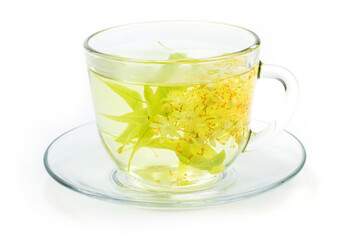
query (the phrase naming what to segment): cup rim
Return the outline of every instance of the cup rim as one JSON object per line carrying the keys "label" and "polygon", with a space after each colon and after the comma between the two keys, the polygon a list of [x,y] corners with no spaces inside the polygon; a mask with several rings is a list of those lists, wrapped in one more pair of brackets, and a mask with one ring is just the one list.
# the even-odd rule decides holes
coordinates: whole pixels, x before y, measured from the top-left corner
{"label": "cup rim", "polygon": [[[250,30],[246,28],[239,26],[231,24],[217,22],[211,21],[205,21],[183,20],[168,20],[164,21],[149,21],[118,25],[101,30],[94,33],[87,37],[83,45],[86,51],[90,53],[104,58],[122,62],[140,63],[161,64],[187,63],[211,62],[235,57],[246,54],[253,51],[257,50],[260,46],[260,39],[257,34]],[[208,23],[221,25],[228,26],[240,29],[245,31],[249,33],[254,37],[255,41],[251,45],[244,49],[237,51],[229,53],[208,57],[204,58],[188,59],[184,59],[176,60],[178,59],[166,60],[148,60],[132,58],[128,58],[102,52],[95,49],[90,46],[89,41],[95,36],[109,30],[122,27],[136,25],[154,23],[183,23]]]}

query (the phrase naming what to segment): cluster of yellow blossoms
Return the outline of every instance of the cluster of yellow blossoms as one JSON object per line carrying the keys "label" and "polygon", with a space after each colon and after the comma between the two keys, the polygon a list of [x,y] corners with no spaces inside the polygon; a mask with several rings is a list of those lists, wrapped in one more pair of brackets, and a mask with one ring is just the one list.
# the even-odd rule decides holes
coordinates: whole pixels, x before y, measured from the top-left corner
{"label": "cluster of yellow blossoms", "polygon": [[195,151],[187,150],[189,160],[195,155],[202,156],[206,147],[216,147],[217,143],[225,145],[232,136],[239,147],[244,142],[248,132],[248,128],[250,109],[255,77],[255,68],[247,73],[211,83],[193,86],[183,90],[174,90],[169,92],[167,98],[161,99],[162,107],[162,111],[166,113],[165,116],[159,114],[153,117],[153,121],[150,125],[154,134],[161,137],[161,142],[165,142],[168,137],[177,139],[175,148],[178,153],[182,154],[186,147],[190,147],[195,144],[200,151]]}

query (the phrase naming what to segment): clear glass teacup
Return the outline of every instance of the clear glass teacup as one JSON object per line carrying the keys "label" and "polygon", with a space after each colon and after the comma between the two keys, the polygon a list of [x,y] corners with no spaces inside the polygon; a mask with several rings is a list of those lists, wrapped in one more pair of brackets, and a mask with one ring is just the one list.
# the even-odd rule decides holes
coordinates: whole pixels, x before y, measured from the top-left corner
{"label": "clear glass teacup", "polygon": [[[265,143],[282,131],[292,115],[297,101],[297,82],[291,73],[280,67],[262,64],[259,60],[260,41],[257,35],[251,31],[237,26],[218,23],[190,21],[162,21],[123,25],[103,30],[91,35],[85,42],[86,56],[96,114],[96,119],[99,133],[105,148],[119,169],[130,178],[143,184],[148,188],[170,190],[197,189],[216,182],[220,177],[222,172],[227,169],[240,153],[253,149]],[[285,99],[282,109],[275,120],[259,133],[255,133],[249,128],[252,102],[256,81],[260,76],[279,80],[285,87]]]}

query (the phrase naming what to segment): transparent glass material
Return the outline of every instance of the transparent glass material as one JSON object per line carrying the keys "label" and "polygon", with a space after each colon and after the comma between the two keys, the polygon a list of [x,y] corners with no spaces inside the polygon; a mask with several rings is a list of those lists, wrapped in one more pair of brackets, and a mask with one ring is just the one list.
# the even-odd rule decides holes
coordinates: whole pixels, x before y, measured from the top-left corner
{"label": "transparent glass material", "polygon": [[[297,138],[288,132],[284,131],[270,143],[253,151],[241,154],[226,172],[218,174],[218,179],[210,186],[198,189],[189,187],[177,192],[164,192],[145,184],[123,171],[116,169],[104,148],[98,136],[96,124],[90,123],[71,130],[54,140],[46,151],[44,160],[47,171],[56,181],[70,189],[95,198],[122,204],[130,204],[145,207],[166,208],[175,209],[201,207],[232,202],[262,193],[286,182],[298,173],[305,163],[305,149]],[[265,123],[254,121],[254,127],[262,128]]]}
{"label": "transparent glass material", "polygon": [[[259,61],[259,51],[260,41],[256,34],[246,29],[231,25],[206,22],[182,21],[171,21],[167,22],[153,22],[119,26],[101,31],[90,36],[85,42],[86,56],[96,115],[97,127],[103,144],[109,155],[122,173],[134,181],[140,181],[143,188],[169,192],[186,191],[205,188],[214,184],[221,178],[221,173],[229,167],[240,153],[257,147],[271,140],[282,131],[293,113],[297,100],[297,82],[290,72],[280,67],[264,65]],[[256,80],[260,76],[279,80],[285,87],[285,98],[283,107],[277,118],[261,132],[253,133],[249,128],[252,102]]]}

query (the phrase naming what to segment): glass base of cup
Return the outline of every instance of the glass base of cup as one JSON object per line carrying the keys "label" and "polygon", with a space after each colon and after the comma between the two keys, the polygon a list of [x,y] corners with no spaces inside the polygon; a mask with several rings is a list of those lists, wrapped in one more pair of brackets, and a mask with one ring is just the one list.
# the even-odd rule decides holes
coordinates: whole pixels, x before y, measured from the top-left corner
{"label": "glass base of cup", "polygon": [[[158,179],[148,179],[151,181],[144,180],[144,177],[139,177],[133,176],[119,169],[116,169],[111,174],[111,178],[114,183],[120,188],[134,191],[149,192],[181,193],[199,191],[214,187],[217,184],[225,185],[225,182],[230,183],[235,179],[236,172],[232,171],[228,171],[221,173],[212,175],[206,178],[198,180],[194,183],[185,184],[187,182],[179,183],[175,183],[165,184],[155,181]],[[158,177],[161,172],[153,175]]]}

